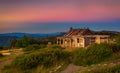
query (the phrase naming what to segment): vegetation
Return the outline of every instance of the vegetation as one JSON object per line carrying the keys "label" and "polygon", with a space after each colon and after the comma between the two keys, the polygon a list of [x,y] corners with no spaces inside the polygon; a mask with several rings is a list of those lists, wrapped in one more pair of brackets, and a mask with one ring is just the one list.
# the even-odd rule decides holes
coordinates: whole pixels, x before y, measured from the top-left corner
{"label": "vegetation", "polygon": [[13,39],[17,39],[17,37],[13,36],[6,36],[2,35],[4,36],[0,36],[0,46],[9,46],[10,45],[10,41]]}
{"label": "vegetation", "polygon": [[12,39],[10,42],[10,48],[13,48],[15,45],[17,41],[16,39]]}
{"label": "vegetation", "polygon": [[61,49],[58,47],[54,48],[53,50],[53,48],[49,48],[41,49],[38,51],[33,52],[28,54],[24,54],[17,57],[12,61],[11,65],[9,65],[10,69],[13,68],[14,69],[18,69],[24,71],[31,69],[37,68],[38,66],[42,66],[43,68],[47,68],[58,65],[62,63],[68,63],[69,61],[70,53]]}
{"label": "vegetation", "polygon": [[23,37],[23,38],[17,40],[13,39],[10,44],[10,47],[16,47],[20,48],[18,47],[22,48],[20,47],[24,48],[29,46],[30,45],[36,44],[41,45],[47,45],[49,41],[50,42],[53,44],[57,43],[56,42],[56,37],[52,37],[44,38],[35,39],[30,37],[24,36]]}
{"label": "vegetation", "polygon": [[109,47],[109,45],[104,43],[105,44],[94,44],[86,49],[81,49],[76,53],[74,63],[77,65],[89,65],[98,63],[102,61],[106,60],[106,58],[109,58],[112,54],[112,49],[113,48]]}
{"label": "vegetation", "polygon": [[16,41],[15,46],[16,47],[26,47],[33,44],[37,43],[38,45],[38,41],[30,37],[24,36],[23,38]]}
{"label": "vegetation", "polygon": [[2,48],[4,47],[0,46],[0,50],[4,49]]}
{"label": "vegetation", "polygon": [[51,45],[46,48],[55,49],[61,49],[62,50],[64,48],[58,45]]}
{"label": "vegetation", "polygon": [[25,48],[23,48],[23,51],[27,52],[34,51],[45,48],[47,46],[45,45],[41,44],[43,45],[34,44],[32,45],[30,45]]}
{"label": "vegetation", "polygon": [[117,40],[115,41],[118,46],[120,46],[120,34],[118,34],[115,39]]}
{"label": "vegetation", "polygon": [[98,68],[90,71],[86,71],[83,73],[120,73],[120,65],[115,65],[117,66],[110,67],[106,67]]}
{"label": "vegetation", "polygon": [[0,46],[0,50],[5,50],[10,48],[7,46]]}
{"label": "vegetation", "polygon": [[[119,59],[120,59],[120,35],[116,36],[116,43],[109,44],[105,43],[99,44],[94,44],[86,48],[81,48],[77,50],[70,52],[64,50],[61,46],[55,45],[56,38],[55,37],[39,39],[35,39],[25,36],[21,39],[17,40],[18,41],[14,40],[15,41],[11,42],[12,47],[23,47],[24,54],[18,56],[14,59],[10,65],[6,65],[3,69],[3,73],[37,73],[41,73],[41,72],[45,73],[49,73],[52,67],[53,68],[62,64],[65,64],[63,65],[70,63],[70,62],[75,64],[76,65],[87,66],[100,63],[114,60]],[[120,65],[118,65],[114,67],[110,67],[102,68],[97,70],[97,69],[87,72],[89,73],[107,73],[120,72],[119,67],[120,69]],[[47,46],[48,42],[52,42],[52,45],[48,45]],[[30,53],[25,53],[27,52],[29,52]],[[38,71],[39,72],[36,72],[34,71]],[[52,40],[54,41],[51,41]]]}
{"label": "vegetation", "polygon": [[67,61],[69,57],[69,53],[66,52],[59,49],[54,49],[56,50],[50,49],[52,50],[42,50],[42,51],[29,54],[23,55],[16,57],[12,63],[12,65],[16,67],[20,67],[20,69],[28,69],[36,67],[38,65],[44,66],[46,68],[52,66],[54,65],[52,64],[57,64],[59,62],[65,60],[63,61]]}
{"label": "vegetation", "polygon": [[0,52],[0,58],[3,57],[3,56]]}

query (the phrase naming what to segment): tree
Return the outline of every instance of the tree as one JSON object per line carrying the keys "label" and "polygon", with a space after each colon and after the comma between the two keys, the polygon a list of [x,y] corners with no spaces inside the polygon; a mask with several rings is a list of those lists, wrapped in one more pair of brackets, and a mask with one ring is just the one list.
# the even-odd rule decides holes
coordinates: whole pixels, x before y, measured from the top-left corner
{"label": "tree", "polygon": [[38,40],[35,39],[27,36],[25,34],[21,39],[17,40],[16,44],[14,45],[17,47],[23,47],[23,48],[33,44],[39,44]]}
{"label": "tree", "polygon": [[16,39],[12,39],[10,42],[10,48],[16,47],[15,46],[15,45],[17,41]]}
{"label": "tree", "polygon": [[15,45],[17,47],[25,47],[29,45],[29,36],[28,38],[25,34],[21,39],[17,40],[17,41]]}
{"label": "tree", "polygon": [[120,45],[120,33],[116,36],[115,40],[116,38],[116,43],[119,47]]}

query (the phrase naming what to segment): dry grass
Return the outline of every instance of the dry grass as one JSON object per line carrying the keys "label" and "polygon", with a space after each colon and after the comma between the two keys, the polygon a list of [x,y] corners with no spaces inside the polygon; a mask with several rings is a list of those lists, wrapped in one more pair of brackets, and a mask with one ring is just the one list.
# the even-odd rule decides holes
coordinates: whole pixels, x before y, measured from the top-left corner
{"label": "dry grass", "polygon": [[81,48],[65,48],[66,51],[72,52],[79,49]]}
{"label": "dry grass", "polygon": [[9,53],[11,51],[7,50],[1,50],[0,53]]}
{"label": "dry grass", "polygon": [[3,68],[5,66],[3,65],[10,64],[13,59],[18,55],[23,53],[22,50],[23,49],[13,49],[11,50],[1,50],[0,53],[12,53],[9,55],[7,55],[0,58],[0,73],[1,73],[1,68]]}

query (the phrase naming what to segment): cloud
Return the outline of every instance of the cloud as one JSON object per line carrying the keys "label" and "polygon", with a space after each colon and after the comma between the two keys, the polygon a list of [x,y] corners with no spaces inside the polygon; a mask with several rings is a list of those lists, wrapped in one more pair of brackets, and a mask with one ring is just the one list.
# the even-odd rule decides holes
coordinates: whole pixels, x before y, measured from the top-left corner
{"label": "cloud", "polygon": [[[25,32],[23,31],[34,32],[48,32],[61,31],[67,29],[68,25],[67,25],[63,23],[63,25],[56,23],[57,25],[56,26],[52,24],[43,24],[42,26],[42,23],[38,24],[32,23],[31,22],[68,22],[89,22],[87,23],[94,22],[120,22],[120,0],[0,0],[0,32],[18,31]],[[74,26],[78,27],[78,24],[72,24],[68,26]],[[118,23],[114,29],[119,25]],[[48,29],[50,30],[45,30],[44,28]],[[53,26],[55,26],[54,29],[53,31]],[[30,29],[34,29],[34,31],[32,30]],[[65,29],[60,29],[63,28]],[[112,25],[114,25],[113,23]],[[49,26],[50,25],[52,26]],[[59,28],[60,27],[62,28]]]}
{"label": "cloud", "polygon": [[5,22],[38,22],[38,21],[42,22],[48,21],[46,22],[57,21],[75,21],[73,22],[78,21],[76,22],[81,21],[102,21],[107,20],[116,19],[120,18],[120,0],[0,0],[0,17],[1,15],[0,21]]}

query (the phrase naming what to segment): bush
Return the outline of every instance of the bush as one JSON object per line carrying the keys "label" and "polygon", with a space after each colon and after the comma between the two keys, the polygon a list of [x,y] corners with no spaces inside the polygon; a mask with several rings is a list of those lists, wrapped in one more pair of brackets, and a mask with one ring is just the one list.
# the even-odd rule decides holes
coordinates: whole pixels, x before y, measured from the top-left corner
{"label": "bush", "polygon": [[10,49],[10,47],[8,46],[3,46],[3,49]]}
{"label": "bush", "polygon": [[115,37],[115,41],[118,46],[120,46],[120,33]]}
{"label": "bush", "polygon": [[0,50],[4,49],[2,48],[4,47],[0,46]]}
{"label": "bush", "polygon": [[29,54],[27,54],[16,57],[12,62],[12,66],[16,68],[18,67],[19,68],[23,70],[30,69],[38,66],[39,65],[40,65],[46,68],[60,63],[61,62],[68,62],[69,57],[69,53],[60,49],[40,49],[42,50]]}
{"label": "bush", "polygon": [[29,69],[35,67],[36,67],[36,66],[38,63],[38,61],[35,55],[31,54],[33,55],[22,55],[17,57],[13,60],[12,65],[19,68],[24,70],[25,69]]}
{"label": "bush", "polygon": [[[39,44],[39,41],[38,40],[31,37],[29,37],[25,35],[22,37],[23,38],[13,41],[13,45],[15,45],[12,47],[15,47],[22,48],[20,47],[24,48],[30,45],[37,44]],[[12,43],[11,44],[12,46]]]}
{"label": "bush", "polygon": [[76,53],[74,61],[74,64],[79,65],[89,65],[98,63],[103,61],[110,57],[111,54],[112,56],[112,52],[113,53],[111,48],[110,48],[108,44],[95,44],[91,46],[86,49],[81,49]]}
{"label": "bush", "polygon": [[1,73],[31,73],[29,72],[21,71],[20,69],[16,69],[14,68],[9,64],[5,64],[3,68],[1,69]]}
{"label": "bush", "polygon": [[50,45],[52,46],[48,46],[47,48],[54,49],[63,49],[61,46],[57,45]]}
{"label": "bush", "polygon": [[23,49],[23,51],[34,51],[40,49],[47,47],[44,45],[32,44],[34,45],[29,45],[29,46]]}
{"label": "bush", "polygon": [[113,52],[116,53],[120,51],[120,46],[117,44],[110,44],[109,46],[111,47]]}
{"label": "bush", "polygon": [[3,56],[0,52],[0,57],[4,57]]}

